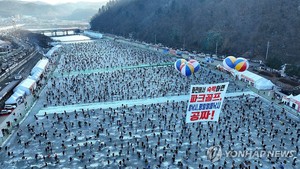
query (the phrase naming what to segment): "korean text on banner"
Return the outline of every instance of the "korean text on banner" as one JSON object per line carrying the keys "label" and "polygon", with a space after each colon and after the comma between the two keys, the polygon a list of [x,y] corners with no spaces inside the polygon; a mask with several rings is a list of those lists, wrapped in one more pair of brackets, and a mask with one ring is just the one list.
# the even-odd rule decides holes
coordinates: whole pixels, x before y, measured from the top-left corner
{"label": "korean text on banner", "polygon": [[210,84],[202,85],[192,85],[191,87],[189,103],[187,108],[186,117],[186,123],[200,122],[205,121],[218,121],[222,105],[229,82],[225,82],[227,83]]}

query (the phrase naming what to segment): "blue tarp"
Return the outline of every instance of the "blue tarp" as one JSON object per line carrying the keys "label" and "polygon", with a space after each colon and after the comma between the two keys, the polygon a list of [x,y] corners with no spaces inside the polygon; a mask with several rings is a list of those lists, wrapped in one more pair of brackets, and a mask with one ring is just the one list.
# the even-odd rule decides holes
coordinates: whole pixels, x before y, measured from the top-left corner
{"label": "blue tarp", "polygon": [[163,49],[163,53],[166,54],[170,53],[169,52],[169,49]]}

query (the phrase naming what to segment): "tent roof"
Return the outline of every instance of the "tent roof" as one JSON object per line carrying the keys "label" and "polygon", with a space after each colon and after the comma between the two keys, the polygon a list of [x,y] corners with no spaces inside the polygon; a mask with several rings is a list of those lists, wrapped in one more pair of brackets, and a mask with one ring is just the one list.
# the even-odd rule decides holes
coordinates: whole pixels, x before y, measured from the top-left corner
{"label": "tent roof", "polygon": [[17,87],[22,86],[26,88],[30,88],[32,85],[36,83],[36,81],[32,79],[28,78],[27,78],[21,82]]}
{"label": "tent roof", "polygon": [[46,68],[47,64],[48,66],[49,60],[50,59],[45,58],[43,59],[42,59],[39,61],[37,63],[32,69],[31,74],[32,74],[36,73],[36,71],[42,71],[43,72]]}
{"label": "tent roof", "polygon": [[298,95],[293,97],[293,99],[299,101],[300,103],[300,94]]}
{"label": "tent roof", "polygon": [[29,76],[27,77],[36,81],[38,81],[40,78],[40,74],[34,74],[31,76]]}
{"label": "tent roof", "polygon": [[18,96],[24,96],[25,95],[25,91],[18,89],[19,90],[15,91],[13,95]]}
{"label": "tent roof", "polygon": [[32,76],[38,75],[39,76],[44,72],[42,70],[38,70],[34,72]]}
{"label": "tent roof", "polygon": [[238,74],[245,76],[251,79],[255,82],[263,78],[263,77],[251,72],[247,70],[243,72],[238,72]]}
{"label": "tent roof", "polygon": [[265,78],[262,78],[258,80],[257,83],[258,84],[270,85],[274,86],[274,84],[269,80]]}
{"label": "tent roof", "polygon": [[50,60],[45,58],[43,60],[42,58],[39,62],[38,60],[38,63],[34,66],[37,67],[45,69],[49,61]]}
{"label": "tent roof", "polygon": [[275,86],[270,80],[263,78],[259,79],[258,81],[256,81],[254,85],[255,87],[256,88],[260,90],[269,90],[273,88],[273,86]]}
{"label": "tent roof", "polygon": [[6,101],[5,100],[5,104],[16,104],[17,102],[18,97],[17,97],[13,95]]}
{"label": "tent roof", "polygon": [[35,71],[31,76],[28,77],[35,80],[40,78],[40,77],[43,72],[43,71],[39,69],[40,70]]}

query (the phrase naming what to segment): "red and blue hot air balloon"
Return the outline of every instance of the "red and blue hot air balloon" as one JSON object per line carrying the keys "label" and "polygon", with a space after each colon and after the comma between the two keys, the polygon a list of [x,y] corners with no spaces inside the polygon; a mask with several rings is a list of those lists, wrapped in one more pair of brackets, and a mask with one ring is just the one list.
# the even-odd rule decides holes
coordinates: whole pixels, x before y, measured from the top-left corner
{"label": "red and blue hot air balloon", "polygon": [[247,70],[249,66],[249,62],[244,58],[237,58],[234,64],[235,64],[235,68],[234,66],[235,70],[236,70],[240,72],[243,72]]}
{"label": "red and blue hot air balloon", "polygon": [[199,62],[193,59],[192,59],[187,62],[191,64],[192,64],[194,68],[194,72],[195,74],[198,70],[199,72],[200,66]]}
{"label": "red and blue hot air balloon", "polygon": [[187,62],[185,59],[178,59],[175,63],[174,65],[176,70],[180,72],[181,72],[180,66],[184,63]]}
{"label": "red and blue hot air balloon", "polygon": [[192,64],[187,62],[184,63],[180,66],[181,74],[188,77],[189,76],[193,74],[194,72],[194,68]]}
{"label": "red and blue hot air balloon", "polygon": [[235,64],[236,58],[233,56],[230,56],[226,57],[223,61],[223,66],[227,69],[234,69],[235,68]]}

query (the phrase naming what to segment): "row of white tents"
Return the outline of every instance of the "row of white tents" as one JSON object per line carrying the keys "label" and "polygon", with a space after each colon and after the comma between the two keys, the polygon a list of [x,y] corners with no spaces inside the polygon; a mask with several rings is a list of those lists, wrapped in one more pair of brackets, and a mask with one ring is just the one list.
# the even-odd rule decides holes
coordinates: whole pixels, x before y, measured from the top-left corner
{"label": "row of white tents", "polygon": [[274,88],[275,86],[271,81],[263,77],[251,72],[246,70],[247,71],[241,72],[235,72],[235,77],[236,77],[240,80],[242,80],[248,83],[254,87],[259,90],[270,90]]}
{"label": "row of white tents", "polygon": [[[247,83],[252,86],[258,90],[270,90],[274,89],[275,85],[269,80],[263,77],[249,71],[239,72],[235,70],[231,69],[227,69],[220,65],[216,66],[219,68],[221,68],[231,73],[234,77]],[[294,109],[298,112],[300,112],[300,95],[295,96],[291,95],[287,96],[283,94],[282,94],[281,98],[279,98],[284,104]]]}
{"label": "row of white tents", "polygon": [[37,84],[36,84],[40,79],[42,75],[45,71],[49,63],[49,59],[45,58],[43,58],[34,66],[29,76],[20,83],[20,84],[15,87],[13,91],[14,91],[13,95],[5,102],[5,105],[17,105],[23,98],[25,96],[31,95],[36,88]]}
{"label": "row of white tents", "polygon": [[252,86],[258,90],[272,90],[275,86],[271,81],[263,77],[249,71],[239,72],[235,70],[231,69],[229,70],[224,67],[220,65],[216,66],[219,68],[221,68],[231,73],[234,77],[239,79],[240,80],[245,82]]}

